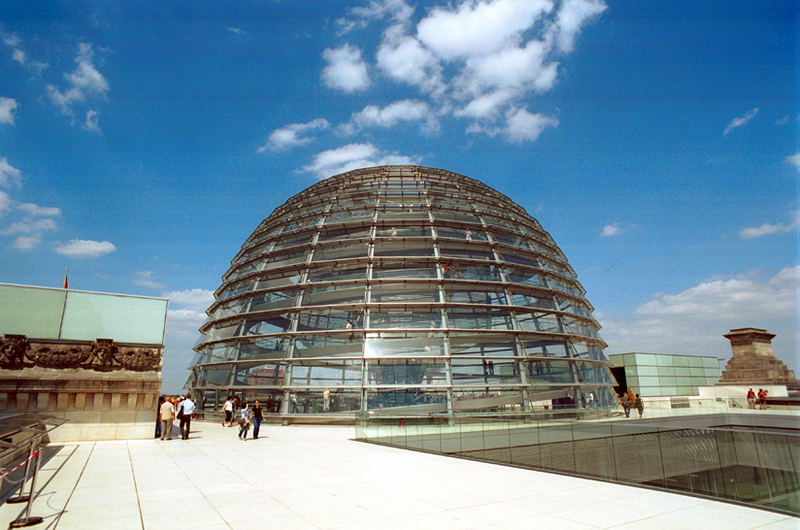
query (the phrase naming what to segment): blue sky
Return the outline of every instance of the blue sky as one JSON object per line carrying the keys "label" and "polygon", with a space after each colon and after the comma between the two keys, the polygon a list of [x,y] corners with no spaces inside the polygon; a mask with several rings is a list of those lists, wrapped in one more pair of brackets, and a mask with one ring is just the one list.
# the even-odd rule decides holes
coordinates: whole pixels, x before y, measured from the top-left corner
{"label": "blue sky", "polygon": [[0,282],[60,286],[67,265],[71,288],[170,297],[164,377],[166,391],[178,391],[211,294],[243,241],[274,208],[319,179],[365,164],[411,163],[444,168],[482,180],[520,203],[551,233],[577,271],[612,353],[632,350],[731,356],[724,334],[731,328],[753,326],[776,332],[775,353],[797,370],[798,334],[798,22],[795,2],[707,1],[626,2],[502,0],[431,2],[396,0],[345,2],[255,2],[4,2],[0,12]]}

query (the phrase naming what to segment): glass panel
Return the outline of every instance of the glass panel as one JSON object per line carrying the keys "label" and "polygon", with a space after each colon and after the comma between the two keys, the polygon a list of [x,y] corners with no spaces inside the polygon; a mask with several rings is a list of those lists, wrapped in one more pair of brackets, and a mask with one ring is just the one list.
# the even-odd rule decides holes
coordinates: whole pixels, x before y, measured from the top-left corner
{"label": "glass panel", "polygon": [[61,330],[61,339],[70,340],[94,340],[98,338],[110,338],[122,343],[163,344],[167,302],[164,300],[68,291]]}
{"label": "glass panel", "polygon": [[360,392],[356,392],[340,390],[331,390],[326,389],[319,391],[299,391],[295,393],[296,399],[291,396],[287,409],[290,414],[295,413],[301,414],[324,413],[336,413],[358,411],[361,407],[361,401]]}
{"label": "glass panel", "polygon": [[249,335],[270,334],[281,333],[286,331],[290,328],[292,315],[288,313],[268,317],[248,319],[247,321],[242,322],[238,335],[243,336]]}
{"label": "glass panel", "polygon": [[292,387],[317,386],[329,387],[344,386],[361,386],[361,359],[357,360],[325,361],[310,362],[305,359],[302,364],[295,364],[292,368]]}
{"label": "glass panel", "polygon": [[368,238],[370,235],[370,227],[357,226],[356,227],[352,227],[333,229],[328,229],[320,233],[318,241],[322,242],[332,240],[340,240],[360,238]]}
{"label": "glass panel", "polygon": [[445,391],[433,391],[417,389],[403,389],[398,390],[369,391],[367,394],[367,406],[370,410],[412,407],[421,411],[446,411],[446,403],[447,399]]}
{"label": "glass panel", "polygon": [[260,386],[280,386],[284,384],[285,376],[285,365],[280,363],[265,363],[256,365],[236,365],[233,385]]}
{"label": "glass panel", "polygon": [[456,290],[460,285],[453,285],[447,288],[446,295],[447,301],[453,303],[467,303],[493,305],[505,305],[507,302],[505,293],[501,291],[464,291]]}
{"label": "glass panel", "polygon": [[440,356],[444,355],[443,344],[441,338],[429,338],[414,338],[410,339],[406,338],[397,339],[377,338],[367,338],[365,344],[364,357],[370,357],[393,356]]}
{"label": "glass panel", "polygon": [[511,384],[520,383],[519,367],[515,359],[490,359],[471,357],[459,357],[451,360],[453,385],[484,384]]}
{"label": "glass panel", "polygon": [[455,338],[450,340],[450,345],[451,355],[456,356],[476,355],[480,356],[503,357],[513,357],[515,353],[514,341],[509,341],[485,342],[486,338],[482,338],[469,339]]}
{"label": "glass panel", "polygon": [[318,288],[314,288],[306,291],[303,300],[303,306],[317,305],[340,304],[352,304],[363,303],[365,298],[365,286],[360,286],[338,285],[333,284]]}
{"label": "glass panel", "polygon": [[415,227],[393,226],[389,226],[385,227],[382,227],[376,230],[376,236],[381,237],[431,237],[432,233],[430,227]]}
{"label": "glass panel", "polygon": [[319,282],[338,281],[356,279],[366,279],[366,266],[362,264],[345,264],[337,262],[331,265],[319,266],[310,269],[307,281],[312,282]]}
{"label": "glass panel", "polygon": [[425,286],[410,284],[377,284],[372,287],[371,298],[371,303],[392,303],[415,302],[439,302],[439,292],[434,288],[432,289]]}
{"label": "glass panel", "polygon": [[378,257],[387,256],[434,256],[433,245],[429,243],[405,242],[402,240],[382,240],[375,243],[374,256]]}
{"label": "glass panel", "polygon": [[469,228],[465,229],[461,229],[444,227],[437,227],[437,235],[441,238],[448,238],[459,239],[467,241],[474,240],[486,241],[488,239],[485,233],[481,230]]}
{"label": "glass panel", "polygon": [[[322,310],[318,311],[305,311],[299,314],[297,331],[340,330],[361,328],[361,318],[360,313],[344,311],[328,310]],[[348,322],[351,322],[348,328]]]}
{"label": "glass panel", "polygon": [[271,291],[253,296],[251,305],[249,311],[251,312],[266,311],[280,309],[285,309],[295,305],[297,292],[294,288],[289,290]]}
{"label": "glass panel", "polygon": [[448,324],[448,328],[477,329],[512,329],[512,320],[509,312],[501,310],[483,310],[475,309],[473,310],[452,308],[447,310]]}
{"label": "glass panel", "polygon": [[370,314],[369,328],[428,328],[432,329],[441,327],[441,314],[437,311],[415,311],[398,309],[394,310],[375,311]]}
{"label": "glass panel", "polygon": [[445,256],[460,257],[479,260],[494,260],[494,255],[490,248],[486,248],[478,245],[465,243],[461,246],[457,246],[452,244],[440,244],[440,255]]}
{"label": "glass panel", "polygon": [[367,384],[380,386],[387,385],[424,385],[445,384],[446,380],[444,363],[440,360],[400,359],[367,360]]}
{"label": "glass panel", "polygon": [[526,356],[543,357],[566,357],[567,355],[566,345],[562,342],[546,341],[523,341]]}
{"label": "glass panel", "polygon": [[366,257],[368,253],[369,244],[361,241],[355,241],[350,244],[343,244],[328,246],[322,246],[317,248],[314,253],[313,261],[316,262],[327,260],[341,259],[359,257]]}
{"label": "glass panel", "polygon": [[529,361],[527,368],[531,383],[536,384],[555,382],[566,383],[574,382],[573,371],[568,361],[544,359],[546,360],[539,360]]}
{"label": "glass panel", "polygon": [[256,289],[274,288],[287,285],[293,285],[299,283],[300,279],[300,271],[291,271],[277,272],[269,271],[267,275],[262,275],[257,284]]}
{"label": "glass panel", "polygon": [[295,348],[294,357],[299,358],[326,357],[360,357],[362,353],[362,347],[360,342],[356,342],[346,335],[341,334],[339,335],[300,335],[295,338]]}
{"label": "glass panel", "polygon": [[431,263],[379,263],[374,264],[373,273],[373,278],[379,279],[388,278],[437,278],[435,264]]}
{"label": "glass panel", "polygon": [[57,339],[59,335],[59,329],[67,291],[62,289],[51,289],[5,285],[0,285],[0,334],[21,334],[31,338],[42,338]]}
{"label": "glass panel", "polygon": [[239,360],[258,359],[279,358],[284,356],[288,348],[289,340],[285,337],[270,337],[268,338],[262,338],[243,341],[239,343]]}
{"label": "glass panel", "polygon": [[227,365],[222,367],[204,367],[200,369],[199,380],[199,386],[226,386],[231,370],[230,366]]}

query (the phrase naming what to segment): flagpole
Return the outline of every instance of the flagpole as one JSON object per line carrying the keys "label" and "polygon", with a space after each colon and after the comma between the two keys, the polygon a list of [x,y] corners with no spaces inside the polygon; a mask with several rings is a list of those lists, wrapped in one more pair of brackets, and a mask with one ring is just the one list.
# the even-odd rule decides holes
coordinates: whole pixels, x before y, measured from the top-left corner
{"label": "flagpole", "polygon": [[63,283],[63,289],[68,289],[68,267],[69,266],[65,267],[65,271]]}

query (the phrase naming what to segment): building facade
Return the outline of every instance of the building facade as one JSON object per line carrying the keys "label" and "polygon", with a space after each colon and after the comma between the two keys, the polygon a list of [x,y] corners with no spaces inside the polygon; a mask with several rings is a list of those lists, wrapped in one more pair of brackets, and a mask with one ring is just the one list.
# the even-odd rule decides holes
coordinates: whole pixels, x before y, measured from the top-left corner
{"label": "building facade", "polygon": [[617,390],[623,392],[628,388],[644,397],[669,396],[697,396],[700,387],[716,385],[721,375],[718,358],[711,356],[700,356],[681,354],[669,354],[634,352],[629,353],[613,354],[608,355],[615,377],[620,386]]}
{"label": "building facade", "polygon": [[321,181],[288,200],[258,226],[232,261],[209,309],[188,384],[206,410],[217,409],[228,394],[242,394],[248,399],[270,400],[281,414],[347,414],[371,410],[412,413],[520,412],[540,408],[614,407],[613,382],[592,307],[565,256],[547,232],[518,204],[477,180],[443,170],[413,166],[386,166],[352,171]]}

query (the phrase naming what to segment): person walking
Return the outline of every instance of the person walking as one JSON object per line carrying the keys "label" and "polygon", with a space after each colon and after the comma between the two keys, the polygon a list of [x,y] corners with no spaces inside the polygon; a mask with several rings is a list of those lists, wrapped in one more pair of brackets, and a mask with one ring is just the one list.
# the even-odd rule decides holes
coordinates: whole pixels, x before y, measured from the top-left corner
{"label": "person walking", "polygon": [[163,404],[161,406],[160,412],[162,427],[161,440],[170,440],[174,417],[175,415],[175,410],[172,403],[169,399],[165,399]]}
{"label": "person walking", "polygon": [[756,399],[755,393],[751,387],[747,392],[746,396],[749,410],[750,409],[755,409],[755,397]]}
{"label": "person walking", "polygon": [[225,418],[222,423],[223,427],[227,424],[228,428],[232,426],[233,418],[233,414],[234,410],[232,398],[228,396],[220,411],[225,414]]}
{"label": "person walking", "polygon": [[263,410],[258,400],[255,400],[254,405],[251,412],[253,421],[253,439],[258,439],[259,436],[260,426],[263,420]]}
{"label": "person walking", "polygon": [[156,411],[155,432],[155,438],[160,438],[162,432],[160,411],[161,407],[165,400],[165,398],[162,394],[159,398]]}
{"label": "person walking", "polygon": [[179,419],[180,423],[180,428],[182,439],[185,440],[189,438],[190,426],[193,413],[195,408],[195,404],[191,399],[191,394],[187,393],[183,401],[180,402],[179,407],[180,415]]}
{"label": "person walking", "polygon": [[251,412],[248,407],[248,403],[245,401],[243,401],[242,406],[240,413],[240,429],[238,437],[242,440],[246,440],[247,435],[252,418]]}
{"label": "person walking", "polygon": [[643,401],[639,394],[635,394],[635,406],[639,414],[640,419],[643,415],[644,406]]}

